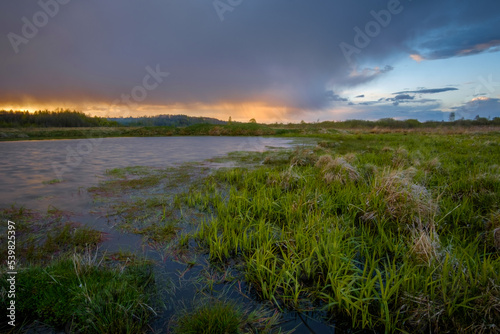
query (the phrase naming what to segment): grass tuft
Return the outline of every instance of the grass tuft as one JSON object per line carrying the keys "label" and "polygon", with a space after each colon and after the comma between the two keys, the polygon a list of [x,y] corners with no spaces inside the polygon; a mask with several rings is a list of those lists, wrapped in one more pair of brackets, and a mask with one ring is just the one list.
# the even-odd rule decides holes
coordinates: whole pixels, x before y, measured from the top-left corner
{"label": "grass tuft", "polygon": [[438,205],[432,197],[430,192],[423,186],[413,182],[413,177],[415,174],[415,169],[411,168],[401,171],[395,171],[385,170],[382,174],[377,176],[374,182],[374,186],[368,197],[368,203],[372,210],[366,210],[376,215],[382,213],[382,218],[391,220],[400,224],[403,229],[416,223],[425,222],[432,223],[438,211]]}
{"label": "grass tuft", "polygon": [[412,254],[414,255],[419,263],[424,263],[430,265],[433,260],[439,259],[440,252],[441,246],[438,236],[433,225],[425,227],[420,223],[418,223],[417,226],[412,228],[412,233],[413,245],[411,249]]}
{"label": "grass tuft", "polygon": [[338,182],[342,184],[345,184],[349,182],[354,182],[358,180],[360,176],[356,168],[351,165],[342,157],[338,157],[329,162],[324,166],[322,170],[323,174],[323,178],[327,183]]}
{"label": "grass tuft", "polygon": [[194,308],[182,310],[173,321],[173,332],[177,334],[190,334],[194,333],[215,334],[264,333],[279,333],[283,332],[279,328],[279,317],[277,313],[271,314],[268,312],[258,309],[251,312],[243,310],[242,307],[234,302],[210,299],[208,300],[199,300]]}

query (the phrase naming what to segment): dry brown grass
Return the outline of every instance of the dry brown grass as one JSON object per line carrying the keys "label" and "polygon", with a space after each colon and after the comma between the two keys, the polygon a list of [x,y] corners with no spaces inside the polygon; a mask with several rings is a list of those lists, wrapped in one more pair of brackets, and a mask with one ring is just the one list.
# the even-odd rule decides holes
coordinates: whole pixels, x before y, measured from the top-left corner
{"label": "dry brown grass", "polygon": [[432,300],[429,295],[422,294],[414,296],[407,295],[403,298],[414,305],[410,311],[409,316],[407,320],[413,329],[415,333],[435,333],[439,332],[439,327],[436,325],[439,323],[439,319],[445,311],[445,305],[437,300]]}
{"label": "dry brown grass", "polygon": [[343,156],[345,157],[343,157],[347,162],[352,164],[353,163],[356,161],[357,157],[358,156],[354,153],[349,153]]}
{"label": "dry brown grass", "polygon": [[500,210],[491,213],[487,219],[486,230],[486,242],[487,246],[496,248],[497,251],[500,251]]}
{"label": "dry brown grass", "polygon": [[368,163],[363,165],[358,169],[360,170],[360,174],[367,180],[369,180],[373,177],[378,173],[378,168],[377,166],[373,164]]}
{"label": "dry brown grass", "polygon": [[[344,184],[351,181],[357,181],[360,177],[360,175],[356,168],[346,161],[345,157],[338,157],[334,159],[328,155],[324,155],[319,158],[315,166],[321,169],[323,174],[323,178],[326,183],[338,182]],[[355,155],[350,155],[348,157],[351,161],[355,159]]]}
{"label": "dry brown grass", "polygon": [[409,164],[410,160],[409,154],[407,150],[401,147],[400,147],[393,152],[392,162],[392,166],[395,168],[403,168],[407,166]]}
{"label": "dry brown grass", "polygon": [[438,158],[436,157],[432,159],[424,162],[422,165],[422,169],[426,172],[430,173],[431,172],[436,172],[440,170],[441,170],[441,164]]}
{"label": "dry brown grass", "polygon": [[432,222],[428,226],[424,226],[420,221],[412,227],[412,237],[413,245],[411,249],[411,252],[418,262],[423,263],[430,265],[432,261],[439,258],[441,246],[439,239]]}
{"label": "dry brown grass", "polygon": [[294,166],[313,166],[317,161],[317,157],[311,149],[300,149],[300,148],[295,150],[293,155],[291,159],[291,165]]}
{"label": "dry brown grass", "polygon": [[449,127],[427,128],[402,129],[398,129],[382,128],[377,127],[370,129],[349,129],[349,132],[356,134],[361,133],[383,134],[390,133],[396,133],[407,134],[420,133],[439,134],[443,134],[447,135],[452,134],[476,134],[492,132],[500,132],[500,126],[485,126],[463,127],[457,127]]}
{"label": "dry brown grass", "polygon": [[390,147],[386,146],[382,148],[382,152],[385,152],[394,151],[394,149]]}
{"label": "dry brown grass", "polygon": [[332,162],[333,162],[333,159],[331,155],[323,155],[321,156],[320,156],[315,165],[317,168],[321,168],[322,169],[327,165]]}
{"label": "dry brown grass", "polygon": [[425,187],[412,182],[416,171],[413,167],[402,171],[391,171],[386,170],[376,178],[372,192],[369,196],[369,200],[373,203],[381,199],[383,200],[382,212],[385,217],[411,226],[416,223],[425,222],[433,222],[434,217],[438,211],[438,205],[433,199],[429,191]]}

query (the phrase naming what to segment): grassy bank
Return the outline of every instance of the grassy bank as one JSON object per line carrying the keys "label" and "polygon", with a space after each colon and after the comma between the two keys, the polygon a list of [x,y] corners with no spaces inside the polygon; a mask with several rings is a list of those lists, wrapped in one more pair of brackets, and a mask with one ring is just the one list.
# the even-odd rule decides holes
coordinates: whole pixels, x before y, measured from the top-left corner
{"label": "grassy bank", "polygon": [[377,329],[388,332],[400,331],[415,332],[497,332],[500,319],[500,166],[500,139],[498,134],[458,135],[389,134],[326,135],[317,147],[299,149],[291,154],[273,153],[262,157],[263,166],[255,169],[238,168],[220,171],[207,179],[205,185],[192,192],[187,203],[210,212],[214,218],[203,223],[194,237],[206,250],[214,263],[240,269],[259,298],[271,301],[280,308],[302,310],[328,310],[333,317],[348,319],[355,328]]}
{"label": "grassy bank", "polygon": [[[0,276],[0,307],[6,311],[11,300],[15,301],[15,328],[6,322],[14,319],[4,317],[0,322],[0,331],[8,333],[29,332],[30,328],[37,333],[42,327],[62,329],[69,333],[140,333],[154,312],[150,305],[154,290],[154,280],[149,262],[137,259],[133,256],[119,258],[113,254],[100,253],[97,248],[102,239],[100,232],[71,221],[70,214],[52,208],[45,214],[34,213],[23,208],[2,209],[0,216],[3,222],[9,220],[15,222],[16,242],[15,255],[16,259],[15,292],[7,279],[12,276],[6,273],[3,266]],[[7,245],[6,224],[2,224],[0,240],[2,245]],[[5,264],[7,260],[7,253],[2,251],[0,255],[0,263]]]}
{"label": "grassy bank", "polygon": [[227,125],[198,124],[186,127],[167,127],[163,126],[143,127],[103,127],[79,128],[0,128],[0,141],[27,140],[60,139],[95,138],[116,137],[150,137],[173,136],[249,136],[274,135],[283,132],[289,132],[291,131],[273,129],[268,126],[251,123],[236,123]]}
{"label": "grassy bank", "polygon": [[73,139],[119,137],[152,137],[175,136],[260,136],[267,135],[291,137],[302,136],[320,136],[327,137],[331,135],[359,133],[363,134],[370,133],[376,134],[393,133],[406,133],[469,134],[500,131],[500,127],[494,123],[487,125],[475,124],[463,126],[451,123],[435,124],[431,127],[405,127],[406,122],[394,128],[387,125],[375,126],[359,126],[350,128],[345,126],[356,124],[346,123],[324,122],[322,123],[287,124],[272,124],[268,125],[252,123],[237,123],[217,125],[211,124],[200,124],[184,127],[150,126],[140,127],[127,127],[123,126],[109,127],[90,127],[44,128],[40,127],[22,128],[0,128],[0,141],[63,139]]}

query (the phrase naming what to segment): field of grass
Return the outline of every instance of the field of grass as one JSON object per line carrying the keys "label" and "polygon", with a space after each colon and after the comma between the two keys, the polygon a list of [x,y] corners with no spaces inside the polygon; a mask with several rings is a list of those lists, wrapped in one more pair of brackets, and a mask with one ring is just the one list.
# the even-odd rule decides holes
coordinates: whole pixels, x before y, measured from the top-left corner
{"label": "field of grass", "polygon": [[123,126],[111,127],[92,127],[44,128],[40,127],[24,128],[0,128],[0,141],[31,140],[54,139],[100,138],[111,137],[147,137],[170,136],[249,136],[272,135],[284,132],[291,132],[288,130],[273,129],[266,125],[250,123],[234,123],[224,125],[198,124],[186,127],[149,126],[141,127],[127,127]]}
{"label": "field of grass", "polygon": [[[196,292],[193,304],[177,310],[162,328],[155,326],[153,332],[193,333],[202,330],[208,333],[281,333],[281,316],[291,311],[301,314],[312,314],[341,331],[372,330],[377,332],[438,333],[498,333],[500,320],[500,132],[479,130],[442,133],[438,131],[371,131],[331,130],[312,133],[302,131],[300,136],[315,138],[316,144],[299,146],[293,150],[277,149],[265,152],[234,153],[201,166],[187,165],[177,168],[130,167],[110,170],[101,184],[90,189],[98,214],[108,217],[110,223],[125,233],[143,236],[143,248],[156,251],[159,264],[130,254],[108,254],[96,250],[103,237],[99,232],[73,222],[71,216],[54,208],[42,215],[20,208],[3,209],[0,217],[16,221],[21,264],[18,286],[21,315],[29,322],[36,319],[54,327],[100,333],[145,333],[160,310],[157,292],[166,289],[153,273],[155,269],[181,263],[186,269],[170,272],[181,281],[191,272],[195,280],[183,283]],[[173,288],[167,304],[179,298]],[[223,167],[226,161],[235,161],[239,167]],[[6,286],[0,286],[0,294],[4,297]]]}
{"label": "field of grass", "polygon": [[189,195],[189,204],[212,213],[213,219],[204,222],[194,236],[209,254],[211,260],[220,265],[235,266],[244,272],[245,278],[259,298],[271,301],[279,308],[301,310],[328,310],[332,316],[350,320],[354,328],[376,329],[387,332],[499,332],[500,315],[500,137],[498,133],[468,135],[408,134],[375,134],[326,135],[315,148],[299,148],[289,155],[273,153],[263,157],[263,166],[253,169],[239,168],[219,171]]}
{"label": "field of grass", "polygon": [[288,137],[326,135],[349,133],[441,133],[456,134],[494,132],[500,131],[500,118],[493,121],[485,121],[485,123],[474,121],[468,121],[463,124],[459,122],[453,123],[442,123],[438,122],[426,123],[419,123],[418,127],[414,123],[407,121],[394,121],[386,122],[380,121],[367,123],[360,121],[284,124],[233,123],[216,125],[212,124],[199,124],[183,127],[157,126],[143,126],[139,127],[131,126],[97,127],[32,127],[0,128],[0,141],[64,139],[120,137],[151,137],[174,136],[261,136],[265,135],[284,136]]}

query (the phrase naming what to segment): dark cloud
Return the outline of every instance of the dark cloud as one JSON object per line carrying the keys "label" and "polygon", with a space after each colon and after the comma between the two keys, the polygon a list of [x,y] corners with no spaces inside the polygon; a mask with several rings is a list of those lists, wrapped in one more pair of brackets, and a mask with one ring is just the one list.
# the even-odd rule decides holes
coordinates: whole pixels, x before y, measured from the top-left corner
{"label": "dark cloud", "polygon": [[449,91],[454,91],[459,89],[452,87],[445,87],[445,88],[425,89],[420,89],[411,91],[411,90],[393,93],[394,95],[398,94],[405,94],[409,93],[420,94],[434,94]]}
{"label": "dark cloud", "polygon": [[414,96],[411,96],[407,94],[400,94],[394,97],[395,100],[413,100],[414,98]]}
{"label": "dark cloud", "polygon": [[394,70],[394,67],[388,65],[384,66],[386,67],[381,68],[377,67],[373,68],[365,68],[361,70],[354,69],[347,78],[344,78],[342,82],[342,86],[355,86],[373,81],[384,74]]}
{"label": "dark cloud", "polygon": [[380,99],[379,101],[367,101],[358,103],[358,105],[366,105],[364,106],[374,105],[380,103]]}
{"label": "dark cloud", "polygon": [[341,102],[345,102],[349,100],[346,98],[341,97],[333,92],[334,91],[327,91],[326,96],[327,94],[327,100],[330,101]]}
{"label": "dark cloud", "polygon": [[387,98],[386,101],[392,101],[393,103],[393,105],[397,106],[402,102],[408,102],[412,100],[414,100],[414,96],[413,96],[406,94],[400,94],[392,98]]}
{"label": "dark cloud", "polygon": [[354,97],[356,98],[363,98],[366,96],[363,94],[362,95],[358,95]]}
{"label": "dark cloud", "polygon": [[404,105],[395,105],[391,104],[389,105],[360,105],[354,106],[352,111],[348,114],[338,114],[336,118],[338,120],[353,119],[361,119],[376,120],[384,118],[393,118],[401,120],[410,119],[416,119],[422,122],[430,120],[447,120],[450,114],[442,112],[439,108],[439,104],[432,104],[420,106],[416,108],[412,106]]}
{"label": "dark cloud", "polygon": [[[366,28],[388,9],[388,0],[361,1],[245,0],[231,11],[224,12],[222,22],[211,1],[157,0],[143,1],[121,0],[101,0],[74,1],[58,6],[58,12],[19,46],[16,54],[7,34],[23,35],[23,18],[31,22],[42,9],[37,1],[28,2],[11,0],[0,3],[0,33],[4,36],[0,41],[0,74],[0,102],[56,102],[66,100],[77,102],[112,103],[123,94],[130,94],[135,87],[143,85],[147,65],[153,68],[158,64],[162,71],[169,72],[169,76],[138,103],[157,105],[186,105],[253,102],[258,101],[269,105],[284,106],[292,110],[319,110],[347,100],[331,92],[372,82],[390,72],[396,56],[414,54],[430,59],[469,55],[497,50],[500,37],[500,1],[486,0],[480,2],[448,0],[438,1],[425,0],[417,1],[402,0],[397,14],[392,14],[389,21],[380,26],[380,31],[352,55],[352,61],[348,61],[339,46],[343,43],[356,46],[356,27],[366,34]],[[448,90],[426,90],[401,92],[396,94],[431,94]],[[41,3],[55,3],[56,0],[42,0]]]}
{"label": "dark cloud", "polygon": [[[430,60],[443,59],[455,57],[469,56],[486,52],[496,52],[500,51],[500,39],[495,39],[491,40],[485,39],[480,39],[480,43],[476,44],[456,45],[459,43],[450,43],[441,39],[438,39],[427,42],[420,46],[433,51],[425,51],[422,53],[415,53],[413,57],[419,60]],[[494,35],[490,38],[495,38],[499,36]]]}
{"label": "dark cloud", "polygon": [[434,99],[415,99],[415,96],[413,96],[406,94],[400,94],[395,97],[381,98],[376,101],[367,101],[359,103],[357,104],[360,105],[368,105],[383,104],[387,105],[386,101],[387,102],[392,102],[393,105],[398,105],[401,103],[424,104],[426,104],[430,103],[434,104],[438,102],[438,100]]}
{"label": "dark cloud", "polygon": [[457,107],[451,108],[456,112],[457,118],[463,117],[464,118],[469,119],[473,118],[477,116],[488,118],[500,117],[500,99],[496,98],[478,97]]}

